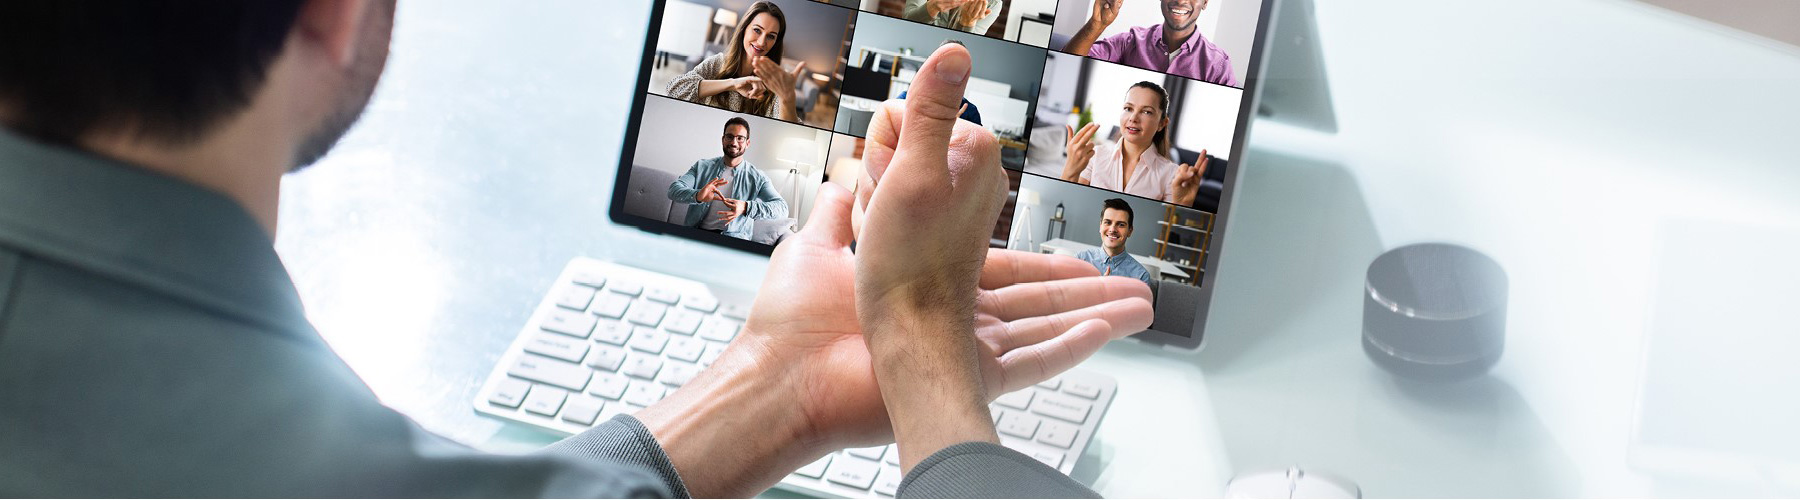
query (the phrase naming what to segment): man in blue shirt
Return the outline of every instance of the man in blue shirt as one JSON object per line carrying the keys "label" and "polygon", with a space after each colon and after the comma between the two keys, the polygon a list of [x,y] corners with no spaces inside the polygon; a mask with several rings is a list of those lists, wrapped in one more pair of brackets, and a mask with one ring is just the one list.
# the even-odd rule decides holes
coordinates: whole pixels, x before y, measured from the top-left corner
{"label": "man in blue shirt", "polygon": [[1101,221],[1099,229],[1102,243],[1100,249],[1090,249],[1079,253],[1077,257],[1091,264],[1105,276],[1125,276],[1141,280],[1147,285],[1151,284],[1152,276],[1126,250],[1126,244],[1133,230],[1133,210],[1124,199],[1113,198],[1104,201]]}
{"label": "man in blue shirt", "polygon": [[752,239],[754,220],[784,218],[788,213],[787,204],[766,176],[745,158],[750,142],[749,122],[739,116],[727,121],[721,138],[722,156],[698,161],[670,186],[667,193],[671,201],[689,204],[684,224],[746,240]]}

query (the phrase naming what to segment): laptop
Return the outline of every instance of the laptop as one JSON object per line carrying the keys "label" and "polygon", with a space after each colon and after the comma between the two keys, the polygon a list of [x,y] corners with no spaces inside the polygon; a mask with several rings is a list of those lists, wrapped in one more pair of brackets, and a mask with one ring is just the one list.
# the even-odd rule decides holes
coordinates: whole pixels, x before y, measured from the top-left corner
{"label": "laptop", "polygon": [[[968,101],[1023,104],[982,106],[983,123],[1026,124],[1029,140],[1001,140],[1011,189],[989,243],[996,248],[1063,254],[1088,261],[1100,272],[1143,279],[1154,293],[1155,322],[1130,339],[1184,352],[1200,349],[1234,186],[1255,102],[1261,47],[1275,0],[1216,2],[1205,10],[1159,9],[1138,1],[1123,11],[1085,58],[1078,47],[1022,34],[1025,23],[1006,1],[975,22],[956,9],[933,16],[908,15],[901,2],[786,0],[656,0],[651,9],[633,103],[615,178],[595,182],[611,188],[610,219],[683,245],[701,244],[765,256],[805,227],[822,183],[855,188],[868,121],[866,107],[839,105],[871,95],[870,87],[902,93],[928,54],[944,43],[962,43],[974,59]],[[711,364],[738,334],[757,292],[736,283],[710,282],[588,258],[576,258],[546,284],[546,294],[471,402],[480,413],[566,436],[655,403]],[[1086,453],[1104,429],[1105,413],[1122,387],[1109,375],[1076,368],[1038,385],[1001,396],[990,406],[1002,443],[1065,473],[1099,459]],[[822,497],[893,497],[902,478],[894,445],[835,451],[788,475],[777,488]],[[1164,69],[1118,50],[1120,41],[1168,23],[1190,26],[1189,54],[1229,54],[1207,60],[1182,60]],[[1063,0],[1056,5],[1055,40],[1067,40],[1089,15],[1092,0]],[[778,88],[735,69],[760,55],[794,73],[792,88]],[[1073,130],[1092,129],[1094,159],[1070,162],[1064,150]],[[1138,159],[1129,177],[1118,160],[1128,150]],[[1079,170],[1073,181],[1041,173]]]}

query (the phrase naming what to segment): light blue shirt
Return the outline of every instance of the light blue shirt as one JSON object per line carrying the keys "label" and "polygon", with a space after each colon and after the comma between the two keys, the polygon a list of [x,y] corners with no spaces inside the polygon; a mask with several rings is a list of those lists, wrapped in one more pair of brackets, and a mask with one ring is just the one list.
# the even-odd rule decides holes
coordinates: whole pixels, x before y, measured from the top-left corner
{"label": "light blue shirt", "polygon": [[1126,251],[1114,256],[1108,256],[1102,248],[1095,248],[1080,252],[1075,256],[1091,264],[1104,275],[1123,276],[1139,279],[1147,285],[1151,285],[1152,277],[1142,265]]}
{"label": "light blue shirt", "polygon": [[[752,238],[755,219],[775,219],[787,217],[788,209],[786,202],[765,175],[746,159],[735,170],[734,177],[726,187],[725,197],[746,201],[744,213],[726,226],[725,235],[747,240]],[[712,204],[698,202],[696,198],[701,188],[718,177],[726,168],[725,159],[721,156],[698,161],[693,165],[669,187],[668,196],[672,202],[689,204],[684,226],[698,227],[706,220]]]}

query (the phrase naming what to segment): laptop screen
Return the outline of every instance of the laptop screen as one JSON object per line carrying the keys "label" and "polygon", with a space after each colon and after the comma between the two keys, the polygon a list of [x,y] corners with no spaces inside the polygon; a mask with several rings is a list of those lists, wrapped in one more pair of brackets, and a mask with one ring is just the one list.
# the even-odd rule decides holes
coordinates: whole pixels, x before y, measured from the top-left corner
{"label": "laptop screen", "polygon": [[[1089,262],[1099,273],[1139,278],[1154,289],[1157,318],[1151,330],[1196,343],[1204,319],[1238,158],[1242,153],[1265,14],[1271,0],[658,0],[653,13],[612,207],[613,220],[647,230],[763,254],[804,226],[821,183],[836,183],[852,191],[862,170],[863,138],[879,101],[902,97],[927,56],[944,43],[962,43],[974,57],[963,118],[991,130],[1002,145],[1002,162],[1011,177],[1011,192],[989,242],[995,248],[1061,254]],[[784,77],[761,79],[753,68],[770,62],[779,65]]]}

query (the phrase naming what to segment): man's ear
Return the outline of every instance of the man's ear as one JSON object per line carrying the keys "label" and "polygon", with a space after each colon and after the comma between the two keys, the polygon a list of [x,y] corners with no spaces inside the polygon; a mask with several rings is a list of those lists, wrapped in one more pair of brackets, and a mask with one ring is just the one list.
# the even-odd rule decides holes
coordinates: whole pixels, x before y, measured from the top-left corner
{"label": "man's ear", "polygon": [[336,66],[349,67],[357,55],[358,37],[361,33],[363,18],[369,11],[368,0],[308,0],[301,8],[296,22],[298,41],[312,45],[323,51]]}

